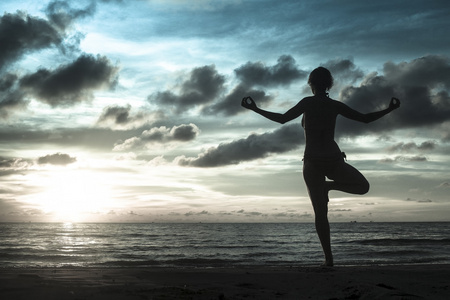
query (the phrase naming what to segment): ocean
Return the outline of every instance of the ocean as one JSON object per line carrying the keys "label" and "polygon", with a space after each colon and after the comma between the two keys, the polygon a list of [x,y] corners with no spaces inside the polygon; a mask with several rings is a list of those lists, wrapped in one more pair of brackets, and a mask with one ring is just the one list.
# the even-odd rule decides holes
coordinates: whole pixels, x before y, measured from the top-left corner
{"label": "ocean", "polygon": [[[160,267],[193,268],[254,266],[308,266],[319,265],[323,260],[323,255],[313,223],[235,223],[213,224],[209,223],[167,224],[139,224],[81,223],[0,223],[0,268],[38,268],[81,267],[112,268],[129,267]],[[450,223],[331,223],[332,247],[336,265],[434,264],[450,264]]]}

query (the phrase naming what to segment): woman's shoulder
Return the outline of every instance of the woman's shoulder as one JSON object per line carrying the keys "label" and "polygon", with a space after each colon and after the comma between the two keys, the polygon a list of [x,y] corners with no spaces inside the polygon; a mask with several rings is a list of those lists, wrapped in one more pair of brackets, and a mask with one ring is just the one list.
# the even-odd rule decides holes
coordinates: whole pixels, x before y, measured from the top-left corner
{"label": "woman's shoulder", "polygon": [[326,101],[328,104],[338,108],[345,106],[347,106],[344,103],[338,100],[332,99],[333,98],[328,98]]}
{"label": "woman's shoulder", "polygon": [[313,100],[314,102],[314,96],[308,96],[303,98],[302,98],[299,103],[301,103],[305,104],[312,103]]}
{"label": "woman's shoulder", "polygon": [[313,96],[307,96],[303,98],[302,97],[301,101],[310,101],[315,97]]}

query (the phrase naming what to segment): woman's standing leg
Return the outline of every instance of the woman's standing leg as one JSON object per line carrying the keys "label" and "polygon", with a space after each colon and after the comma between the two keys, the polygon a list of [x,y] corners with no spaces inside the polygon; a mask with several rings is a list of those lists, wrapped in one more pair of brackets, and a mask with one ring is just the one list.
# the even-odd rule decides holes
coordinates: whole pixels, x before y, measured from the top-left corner
{"label": "woman's standing leg", "polygon": [[314,162],[304,162],[303,173],[304,179],[307,186],[309,195],[312,203],[315,214],[315,223],[316,231],[319,237],[325,257],[325,261],[324,266],[333,266],[333,258],[331,249],[330,232],[329,222],[327,217],[328,209],[328,192],[325,186],[325,176],[317,166],[314,166]]}

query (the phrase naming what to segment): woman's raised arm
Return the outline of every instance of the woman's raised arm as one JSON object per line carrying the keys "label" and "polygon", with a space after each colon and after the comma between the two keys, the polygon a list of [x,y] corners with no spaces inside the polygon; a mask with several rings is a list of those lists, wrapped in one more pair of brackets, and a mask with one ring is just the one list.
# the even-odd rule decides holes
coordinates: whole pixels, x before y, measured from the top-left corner
{"label": "woman's raised arm", "polygon": [[296,118],[300,116],[304,111],[302,108],[301,101],[296,105],[283,114],[277,113],[272,112],[261,109],[257,107],[255,101],[250,97],[243,97],[241,105],[245,108],[249,109],[259,114],[270,120],[283,124]]}
{"label": "woman's raised arm", "polygon": [[340,114],[345,117],[349,119],[365,123],[369,123],[377,120],[394,110],[400,107],[400,100],[396,98],[392,97],[388,108],[385,109],[380,111],[364,114],[357,111],[351,108],[344,104],[342,104]]}

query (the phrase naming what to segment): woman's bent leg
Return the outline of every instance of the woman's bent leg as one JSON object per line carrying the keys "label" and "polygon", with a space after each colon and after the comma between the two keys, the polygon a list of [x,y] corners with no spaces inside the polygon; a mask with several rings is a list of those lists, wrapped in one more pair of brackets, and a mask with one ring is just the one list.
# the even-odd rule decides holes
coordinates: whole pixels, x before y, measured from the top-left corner
{"label": "woman's bent leg", "polygon": [[343,161],[336,166],[331,174],[327,174],[327,177],[333,180],[326,182],[326,190],[336,190],[345,192],[353,194],[365,194],[369,191],[370,185],[366,178],[355,168],[348,164]]}

